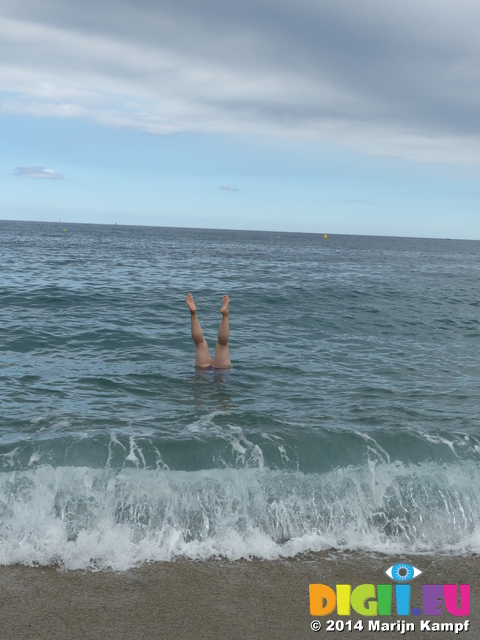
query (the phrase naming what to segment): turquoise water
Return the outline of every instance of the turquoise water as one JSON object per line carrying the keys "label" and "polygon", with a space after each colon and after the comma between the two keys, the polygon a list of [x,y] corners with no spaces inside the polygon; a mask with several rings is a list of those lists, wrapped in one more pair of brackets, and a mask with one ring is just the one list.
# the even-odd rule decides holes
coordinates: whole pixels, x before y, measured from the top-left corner
{"label": "turquoise water", "polygon": [[[122,569],[145,561],[220,556],[273,558],[332,547],[364,550],[478,552],[480,547],[478,478],[480,469],[480,317],[480,242],[464,241],[296,234],[15,222],[0,222],[1,258],[0,305],[0,349],[0,563],[59,563],[68,568],[95,566]],[[230,295],[230,350],[233,366],[229,375],[195,371],[189,312],[183,298],[192,291],[205,336],[213,356],[223,294]]]}

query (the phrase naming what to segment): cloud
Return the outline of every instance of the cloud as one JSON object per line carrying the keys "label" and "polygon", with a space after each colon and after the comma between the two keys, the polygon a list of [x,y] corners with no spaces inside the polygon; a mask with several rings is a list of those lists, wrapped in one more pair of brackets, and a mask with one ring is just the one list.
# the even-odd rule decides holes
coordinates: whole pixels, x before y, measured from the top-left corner
{"label": "cloud", "polygon": [[238,192],[239,190],[240,189],[230,186],[226,185],[222,185],[220,188],[225,191],[232,192]]}
{"label": "cloud", "polygon": [[18,167],[13,171],[16,176],[29,178],[40,179],[54,180],[63,179],[64,176],[56,171],[48,168],[33,166],[35,167]]}
{"label": "cloud", "polygon": [[65,118],[85,117],[107,126],[136,128],[154,134],[185,132],[244,133],[285,136],[346,145],[365,152],[432,159],[480,161],[480,42],[476,27],[480,20],[480,4],[475,0],[389,0],[342,0],[298,0],[293,4],[286,0],[245,0],[241,3],[223,0],[84,0],[80,3],[66,0],[3,0],[0,28],[3,55],[0,67],[1,112]]}

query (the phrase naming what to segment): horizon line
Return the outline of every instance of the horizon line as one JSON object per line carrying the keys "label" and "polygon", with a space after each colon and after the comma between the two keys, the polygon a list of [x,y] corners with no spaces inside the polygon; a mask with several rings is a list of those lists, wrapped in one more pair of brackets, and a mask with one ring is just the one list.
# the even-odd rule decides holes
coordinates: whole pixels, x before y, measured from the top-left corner
{"label": "horizon line", "polygon": [[322,232],[304,231],[287,231],[264,229],[266,230],[252,229],[241,229],[237,228],[233,229],[213,227],[194,227],[159,225],[137,224],[119,223],[115,222],[111,223],[63,221],[58,222],[50,220],[21,220],[0,218],[0,222],[52,224],[63,225],[86,225],[93,226],[146,228],[181,229],[201,231],[215,231],[236,232],[259,233],[286,234],[319,235],[317,236],[354,236],[363,237],[386,238],[434,240],[450,240],[472,242],[479,242],[480,238],[463,238],[440,236],[407,236],[391,234],[379,234],[343,233],[323,231]]}

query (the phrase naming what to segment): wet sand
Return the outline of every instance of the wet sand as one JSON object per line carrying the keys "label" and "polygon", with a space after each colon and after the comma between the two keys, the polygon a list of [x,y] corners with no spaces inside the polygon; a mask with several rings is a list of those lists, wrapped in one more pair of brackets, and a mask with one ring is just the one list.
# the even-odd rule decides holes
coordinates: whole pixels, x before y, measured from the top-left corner
{"label": "wet sand", "polygon": [[[283,561],[197,562],[182,560],[170,563],[156,563],[120,573],[80,571],[63,572],[55,567],[0,567],[0,604],[1,638],[7,640],[144,640],[288,639],[341,638],[370,640],[374,638],[463,638],[480,639],[480,610],[478,596],[480,589],[480,556],[435,558],[420,556],[398,557],[349,553],[321,553]],[[312,632],[309,604],[309,583],[337,584],[388,583],[384,571],[397,561],[406,561],[425,572],[412,582],[412,607],[420,604],[421,583],[469,583],[471,587],[470,630],[456,635],[452,632],[420,632],[420,619],[412,615],[402,620],[415,623],[416,631],[403,634],[399,632],[368,632],[368,619],[351,614],[352,624],[362,618],[365,631],[326,632],[326,619],[338,620],[336,614],[322,619],[323,627],[319,633]],[[465,620],[444,614],[436,622],[456,622]],[[395,615],[375,619],[391,622],[402,619]]]}

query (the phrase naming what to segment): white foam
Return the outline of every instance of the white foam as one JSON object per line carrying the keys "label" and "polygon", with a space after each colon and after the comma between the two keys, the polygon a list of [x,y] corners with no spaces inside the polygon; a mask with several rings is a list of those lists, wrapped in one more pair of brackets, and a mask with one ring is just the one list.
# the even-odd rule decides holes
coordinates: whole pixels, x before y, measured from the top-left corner
{"label": "white foam", "polygon": [[199,433],[207,431],[209,427],[214,426],[214,418],[218,415],[224,415],[228,413],[228,412],[220,410],[216,410],[211,412],[195,421],[187,427],[187,431],[194,433]]}
{"label": "white foam", "polygon": [[192,472],[127,468],[122,470],[40,466],[26,470],[0,473],[0,564],[59,564],[68,569],[90,568],[123,570],[148,561],[168,561],[180,556],[200,560],[221,556],[232,560],[255,557],[270,560],[328,548],[338,548],[398,553],[403,552],[480,551],[479,502],[475,489],[478,484],[478,469],[472,462],[442,467],[431,463],[414,466],[376,463],[373,476],[370,467],[340,469],[321,475],[269,470],[260,468],[222,469]]}

